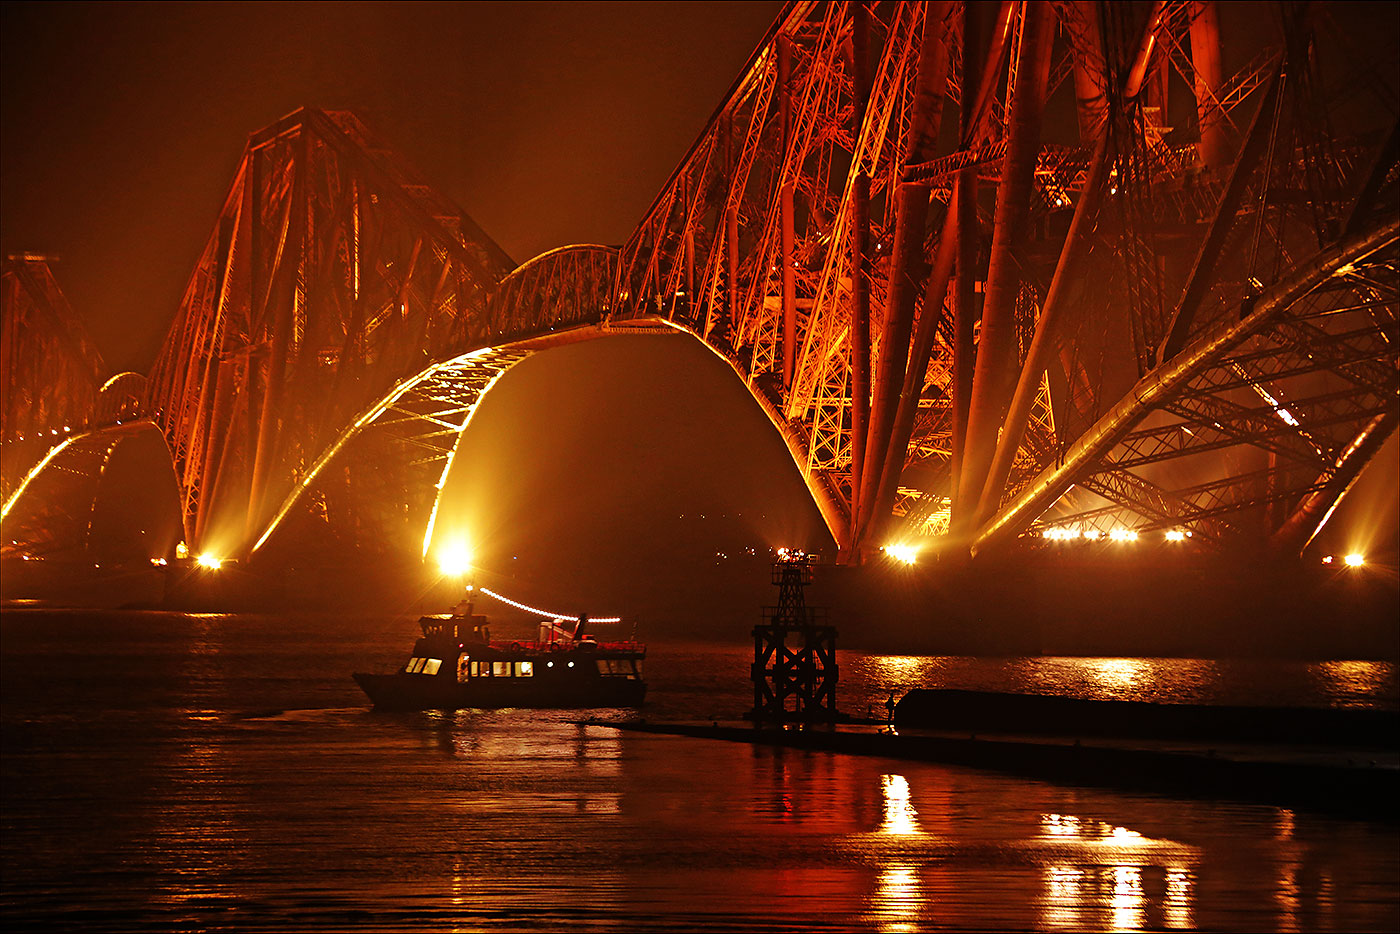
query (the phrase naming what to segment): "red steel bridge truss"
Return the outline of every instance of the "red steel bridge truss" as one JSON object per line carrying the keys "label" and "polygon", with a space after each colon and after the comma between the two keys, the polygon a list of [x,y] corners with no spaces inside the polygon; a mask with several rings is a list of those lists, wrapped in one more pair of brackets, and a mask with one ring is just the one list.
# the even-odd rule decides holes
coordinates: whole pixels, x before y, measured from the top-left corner
{"label": "red steel bridge truss", "polygon": [[[942,536],[978,551],[1059,528],[1090,532],[1173,528],[1224,547],[1247,543],[1298,552],[1397,423],[1397,106],[1383,86],[1371,110],[1384,126],[1338,129],[1336,100],[1366,95],[1366,85],[1329,82],[1319,66],[1318,44],[1336,28],[1316,6],[1281,5],[1268,24],[1279,40],[1227,75],[1215,1],[933,3],[790,2],[623,247],[563,247],[516,267],[483,231],[429,187],[350,114],[303,110],[254,135],[153,370],[143,404],[171,448],[191,546],[233,555],[290,540],[427,551],[441,485],[478,401],[514,362],[556,343],[640,330],[693,335],[731,366],[783,436],[847,561],[859,561],[884,544]],[[18,376],[6,344],[6,432]],[[1075,125],[1056,129],[1046,112],[1075,113]]]}

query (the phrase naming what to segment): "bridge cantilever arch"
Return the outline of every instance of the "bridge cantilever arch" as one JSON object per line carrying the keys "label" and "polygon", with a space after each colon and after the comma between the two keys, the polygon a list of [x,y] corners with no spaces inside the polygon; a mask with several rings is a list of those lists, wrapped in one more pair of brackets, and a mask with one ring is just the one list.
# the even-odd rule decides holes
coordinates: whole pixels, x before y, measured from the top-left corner
{"label": "bridge cantilever arch", "polygon": [[[317,541],[425,550],[432,534],[438,491],[477,403],[513,363],[552,344],[630,331],[690,334],[728,363],[782,435],[846,561],[859,562],[887,543],[940,542],[984,552],[1031,533],[1174,530],[1222,548],[1263,546],[1297,554],[1398,423],[1396,127],[1341,126],[1312,50],[1328,20],[1277,8],[1278,43],[1226,75],[1216,2],[788,3],[624,245],[561,247],[516,267],[481,229],[429,187],[350,114],[301,110],[253,136],[151,376],[147,407],[172,449],[190,544],[228,554],[275,547],[279,530],[315,530]],[[1059,97],[1078,119],[1057,128],[1044,115]]]}

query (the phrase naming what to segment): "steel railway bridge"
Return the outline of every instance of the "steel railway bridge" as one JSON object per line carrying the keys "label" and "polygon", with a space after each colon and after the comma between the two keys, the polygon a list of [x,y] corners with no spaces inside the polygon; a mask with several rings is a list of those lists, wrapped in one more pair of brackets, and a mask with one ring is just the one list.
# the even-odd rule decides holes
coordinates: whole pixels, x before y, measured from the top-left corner
{"label": "steel railway bridge", "polygon": [[[4,269],[3,378],[5,547],[34,548],[82,525],[54,504],[90,497],[115,446],[136,432],[159,430],[170,450],[190,549],[246,556],[309,537],[359,548],[429,550],[441,487],[477,405],[512,364],[556,344],[636,332],[690,335],[730,366],[780,433],[848,563],[892,542],[940,540],[976,552],[1005,548],[1020,537],[1170,530],[1212,545],[1300,553],[1400,418],[1396,101],[1382,82],[1367,109],[1379,126],[1340,126],[1337,102],[1370,94],[1373,86],[1324,74],[1318,48],[1337,30],[1320,4],[1280,4],[1269,25],[1278,38],[1232,75],[1224,72],[1217,0],[930,2],[789,2],[623,246],[562,246],[517,266],[463,211],[447,202],[350,113],[302,109],[253,135],[149,377],[106,374],[39,256],[10,257]],[[1065,137],[1046,118],[1060,103],[1077,118]]]}

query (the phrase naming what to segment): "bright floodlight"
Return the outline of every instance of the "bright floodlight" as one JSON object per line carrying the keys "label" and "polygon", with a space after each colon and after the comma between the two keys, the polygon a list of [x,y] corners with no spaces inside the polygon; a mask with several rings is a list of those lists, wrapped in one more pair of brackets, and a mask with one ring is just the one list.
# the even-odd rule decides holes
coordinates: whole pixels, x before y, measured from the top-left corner
{"label": "bright floodlight", "polygon": [[199,566],[212,570],[217,570],[221,568],[222,563],[222,559],[209,553],[202,553],[196,559]]}
{"label": "bright floodlight", "polygon": [[1365,561],[1364,555],[1357,553],[1352,553],[1345,556],[1345,564],[1350,567],[1358,567],[1364,565]]}
{"label": "bright floodlight", "polygon": [[439,566],[442,574],[446,576],[460,576],[465,575],[471,570],[472,556],[470,549],[464,544],[457,543],[448,546],[439,553]]}
{"label": "bright floodlight", "polygon": [[892,544],[884,547],[884,552],[891,557],[905,564],[912,565],[916,563],[918,551],[913,545],[905,544]]}

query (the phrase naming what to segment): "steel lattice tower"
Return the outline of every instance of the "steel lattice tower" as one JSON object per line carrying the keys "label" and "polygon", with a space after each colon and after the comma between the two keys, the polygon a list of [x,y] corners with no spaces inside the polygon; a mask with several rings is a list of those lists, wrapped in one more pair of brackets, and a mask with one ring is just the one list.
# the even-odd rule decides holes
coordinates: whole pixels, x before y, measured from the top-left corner
{"label": "steel lattice tower", "polygon": [[805,589],[812,579],[810,557],[802,553],[781,551],[772,569],[772,581],[779,591],[778,606],[764,609],[765,622],[753,628],[754,660],[751,671],[754,690],[754,707],[749,716],[758,721],[834,722],[837,718],[836,694],[839,672],[835,654],[836,627],[818,624],[818,611],[805,605]]}

